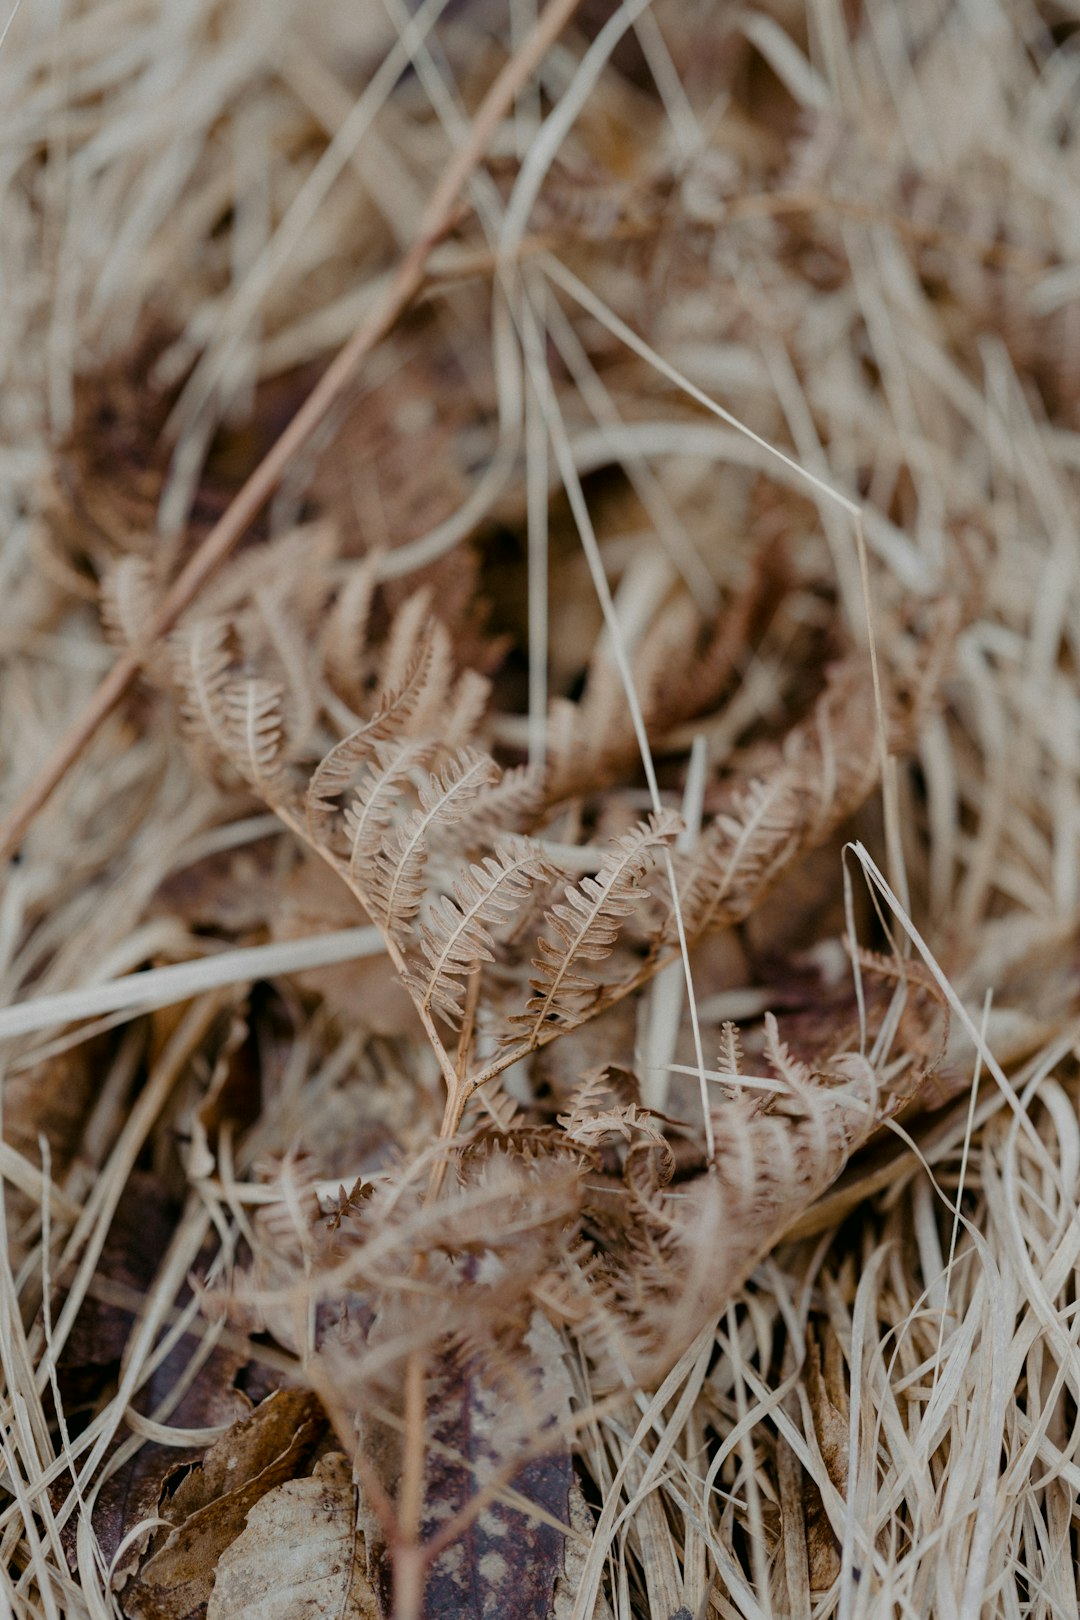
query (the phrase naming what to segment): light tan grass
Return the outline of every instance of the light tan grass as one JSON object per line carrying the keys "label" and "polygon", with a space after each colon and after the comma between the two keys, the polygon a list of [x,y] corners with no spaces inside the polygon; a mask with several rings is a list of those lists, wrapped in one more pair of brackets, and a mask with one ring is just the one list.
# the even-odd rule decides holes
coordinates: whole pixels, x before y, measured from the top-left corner
{"label": "light tan grass", "polygon": [[[809,120],[780,192],[754,181],[768,121],[712,101],[693,60],[719,8],[623,4],[592,46],[573,33],[545,62],[543,88],[564,110],[544,125],[533,85],[494,144],[523,161],[507,201],[488,185],[473,192],[488,243],[433,254],[427,308],[494,400],[465,503],[388,555],[387,575],[432,561],[520,488],[529,542],[529,712],[501,722],[542,758],[555,617],[547,609],[549,490],[562,479],[586,544],[608,642],[632,696],[634,593],[607,593],[619,536],[596,534],[580,478],[617,459],[651,522],[645,583],[680,572],[701,597],[729,586],[756,476],[774,482],[857,636],[901,638],[903,611],[975,577],[977,604],[916,750],[921,779],[887,776],[889,849],[848,851],[848,882],[874,890],[891,934],[932,974],[953,1008],[959,1089],[941,1117],[896,1125],[896,1153],[812,1212],[652,1393],[594,1406],[586,1353],[576,1357],[583,1462],[603,1499],[572,1614],[590,1620],[601,1591],[617,1616],[826,1617],[1074,1617],[1078,1610],[1080,1154],[1076,932],[1080,902],[1080,463],[1076,46],[1047,52],[1034,6],[867,5],[854,38],[839,0],[777,0],[739,23]],[[214,429],[248,409],[256,381],[329,356],[371,313],[478,96],[466,53],[444,71],[423,42],[439,13],[282,0],[117,0],[58,9],[23,3],[0,42],[0,103],[6,132],[0,241],[0,642],[5,805],[29,782],[107,663],[96,614],[50,551],[38,497],[49,459],[73,421],[75,377],[122,352],[163,295],[179,331],[158,370],[183,376],[160,526],[175,549]],[[193,1325],[204,1356],[225,1328],[175,1300],[202,1246],[214,1238],[211,1281],[224,1281],[254,1212],[278,1199],[256,1165],[291,1150],[304,1096],[324,1097],[357,1048],[328,1055],[315,1026],[300,1032],[276,1103],[212,1178],[193,1180],[179,1227],[138,1314],[116,1392],[74,1438],[49,1420],[58,1365],[133,1167],[190,1111],[190,1062],[238,983],[362,955],[366,930],[207,956],[188,922],[148,911],[165,876],[266,826],[246,827],[155,732],[113,719],[37,819],[0,900],[0,1071],[4,1078],[5,1267],[0,1278],[0,1595],[16,1617],[117,1614],[90,1520],[102,1462],[163,1349]],[[616,251],[581,229],[530,232],[554,162],[585,166],[609,150],[613,129],[630,183],[646,188],[657,150],[672,158],[674,217],[715,235],[709,280],[688,286],[675,266],[650,310]],[[58,1167],[36,1145],[43,1126],[19,1080],[125,1016],[176,997],[187,1010],[149,1058],[142,1024],[118,1042]],[[739,987],[695,1002],[689,957],[651,987],[644,1055],[657,1072],[715,1078],[705,1047],[711,1001],[728,1017]],[[700,730],[711,766],[776,706],[785,669],[775,647]],[[784,247],[784,219],[820,221],[846,277],[824,292]],[[657,89],[651,101],[605,65],[618,36],[634,29]],[[147,1437],[186,1447],[168,1403],[132,1424],[111,1469]],[[370,54],[365,92],[338,69],[340,37]],[[844,1371],[847,1408],[826,1401],[817,1357]],[[831,1582],[815,1590],[828,1522],[842,1549]],[[543,363],[549,334],[572,376],[554,388]],[[489,8],[524,38],[535,7]],[[921,253],[947,292],[926,298],[914,264]],[[693,1053],[673,1033],[680,1005],[695,1012]],[[1052,420],[1033,394],[1036,381],[1063,400]],[[600,328],[628,347],[596,363]],[[77,1580],[60,1536],[74,1523]],[[432,1085],[427,1054],[408,1083]]]}

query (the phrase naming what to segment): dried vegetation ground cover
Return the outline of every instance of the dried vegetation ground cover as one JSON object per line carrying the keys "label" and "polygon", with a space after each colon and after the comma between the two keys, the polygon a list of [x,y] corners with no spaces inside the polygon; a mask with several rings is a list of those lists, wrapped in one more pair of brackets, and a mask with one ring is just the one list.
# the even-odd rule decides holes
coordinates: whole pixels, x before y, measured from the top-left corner
{"label": "dried vegetation ground cover", "polygon": [[[3,216],[0,299],[4,876],[0,923],[4,1266],[0,1287],[0,1576],[6,1615],[269,1620],[289,1616],[709,1617],[1073,1616],[1077,1613],[1080,891],[1080,367],[1079,38],[1073,6],[1030,0],[771,0],[741,12],[716,0],[564,0],[540,19],[532,0],[173,0],[23,5],[0,43]],[[44,802],[18,809],[116,660],[129,673]],[[257,501],[237,494],[350,338],[315,421],[272,459]]]}

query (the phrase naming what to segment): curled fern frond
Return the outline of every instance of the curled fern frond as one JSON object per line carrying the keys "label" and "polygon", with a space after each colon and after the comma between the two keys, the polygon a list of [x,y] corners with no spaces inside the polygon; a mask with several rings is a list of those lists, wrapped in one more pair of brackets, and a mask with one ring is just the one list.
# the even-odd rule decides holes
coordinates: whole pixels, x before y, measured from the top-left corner
{"label": "curled fern frond", "polygon": [[595,980],[579,971],[581,965],[604,961],[613,951],[623,922],[647,896],[641,883],[652,864],[654,851],[671,841],[682,824],[675,812],[667,811],[617,838],[595,876],[585,876],[578,885],[565,889],[565,901],[554,906],[544,915],[555,940],[540,935],[533,964],[536,972],[531,982],[533,992],[523,1013],[512,1014],[510,1021],[534,1045],[545,1025],[571,1027],[579,1022],[601,989]]}
{"label": "curled fern frond", "polygon": [[420,945],[428,964],[425,973],[412,976],[409,983],[425,1008],[433,1005],[453,1024],[459,1023],[463,1012],[464,981],[477,965],[494,960],[494,941],[490,929],[510,916],[538,884],[549,881],[553,871],[537,845],[514,845],[498,844],[492,856],[461,871],[453,883],[453,898],[445,895],[436,901],[420,928]]}

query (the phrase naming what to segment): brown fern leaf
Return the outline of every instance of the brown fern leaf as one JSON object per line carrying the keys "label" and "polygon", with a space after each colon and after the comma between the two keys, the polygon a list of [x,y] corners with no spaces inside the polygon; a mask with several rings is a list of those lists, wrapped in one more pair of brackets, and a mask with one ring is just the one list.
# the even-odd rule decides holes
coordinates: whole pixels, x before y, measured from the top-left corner
{"label": "brown fern leaf", "polygon": [[350,784],[359,766],[369,759],[377,744],[401,735],[408,719],[425,689],[431,673],[433,644],[430,635],[421,641],[402,685],[396,690],[383,697],[380,707],[370,719],[333,747],[324,757],[313,773],[305,797],[305,816],[309,834],[316,843],[328,835],[335,808],[334,801]]}
{"label": "brown fern leaf", "polygon": [[423,899],[422,878],[428,852],[428,839],[438,828],[462,820],[477,792],[495,777],[497,768],[489,756],[466,749],[458,752],[418,790],[419,804],[392,833],[363,874],[364,889],[373,901],[378,919],[392,932],[400,932],[415,918]]}
{"label": "brown fern leaf", "polygon": [[679,676],[686,666],[696,667],[697,661],[694,657],[700,641],[701,619],[695,603],[680,595],[661,609],[634,654],[634,677],[642,708],[648,722],[663,725],[668,719],[673,687],[678,689],[686,682],[672,679],[673,671]]}
{"label": "brown fern leaf", "polygon": [[689,880],[681,875],[679,889],[685,929],[691,937],[739,920],[749,914],[798,846],[801,784],[796,773],[783,765],[771,778],[754,782],[740,792],[730,812],[718,815],[688,866]]}
{"label": "brown fern leaf", "polygon": [[825,691],[807,718],[794,727],[774,755],[773,764],[747,787],[736,788],[729,808],[717,815],[690,861],[679,864],[680,894],[686,931],[691,937],[738,922],[750,914],[790,864],[806,851],[821,844],[865,799],[878,780],[880,757],[873,687],[867,662],[859,656],[833,668]]}
{"label": "brown fern leaf", "polygon": [[544,811],[543,777],[540,772],[527,765],[520,765],[504,771],[499,779],[479,793],[473,803],[467,822],[452,830],[444,841],[452,847],[463,849],[491,848],[500,837],[510,833],[525,833],[535,827]]}
{"label": "brown fern leaf", "polygon": [[280,684],[252,677],[246,681],[229,683],[223,693],[226,752],[231,763],[258,792],[269,799],[279,796],[283,781],[284,756],[283,691]]}
{"label": "brown fern leaf", "polygon": [[637,754],[637,740],[628,713],[625,694],[618,671],[608,657],[595,659],[590,669],[584,695],[577,703],[557,698],[551,705],[547,734],[548,752],[545,767],[545,796],[551,804],[608,784]]}
{"label": "brown fern leaf", "polygon": [[784,762],[801,774],[808,787],[803,848],[819,845],[841,821],[861,805],[877,784],[880,772],[879,724],[871,672],[865,660],[859,657],[837,666],[831,671],[828,684],[808,720],[790,733],[783,746]]}
{"label": "brown fern leaf", "polygon": [[613,952],[622,923],[647,896],[641,883],[652,864],[653,852],[673,839],[682,823],[674,812],[666,811],[614,840],[614,848],[605,856],[596,876],[587,876],[576,886],[565,889],[566,900],[545,913],[549,929],[557,936],[558,944],[541,934],[533,964],[537,975],[530,981],[534,992],[522,1013],[511,1014],[509,1020],[533,1046],[546,1024],[569,1028],[579,1023],[602,989],[596,981],[579,971],[579,964],[602,962]]}
{"label": "brown fern leaf", "polygon": [[395,613],[387,640],[381,651],[382,671],[383,679],[388,687],[396,687],[402,684],[414,658],[418,646],[430,625],[432,593],[429,587],[422,586],[411,594]]}
{"label": "brown fern leaf", "polygon": [[[594,1152],[604,1143],[615,1140],[631,1144],[637,1132],[643,1132],[650,1144],[664,1146],[671,1157],[661,1131],[648,1112],[635,1103],[602,1108],[591,1114],[582,1114],[574,1121],[564,1125],[567,1137],[577,1145]],[[565,1123],[560,1115],[560,1124]]]}
{"label": "brown fern leaf", "polygon": [[364,654],[367,646],[370,617],[377,585],[377,571],[381,554],[372,552],[357,565],[338,594],[329,613],[323,635],[323,658],[326,675],[332,689],[347,702],[358,708],[363,699],[365,667]]}
{"label": "brown fern leaf", "polygon": [[613,1087],[607,1066],[598,1066],[586,1070],[570,1095],[567,1110],[558,1116],[558,1125],[573,1137],[579,1128],[590,1122],[611,1103],[614,1095]]}
{"label": "brown fern leaf", "polygon": [[459,676],[447,701],[438,727],[439,735],[447,747],[455,748],[465,746],[474,736],[486,712],[491,693],[491,683],[487,677],[475,670],[465,669]]}
{"label": "brown fern leaf", "polygon": [[792,1094],[800,1096],[813,1081],[813,1073],[806,1063],[794,1056],[780,1037],[777,1021],[773,1013],[767,1011],[764,1016],[765,1041],[764,1052],[770,1067],[777,1078],[784,1082]]}
{"label": "brown fern leaf", "polygon": [[438,747],[432,741],[392,744],[386,748],[376,745],[377,764],[369,768],[353,801],[344,816],[344,828],[349,844],[347,872],[354,885],[362,883],[369,872],[385,840],[404,789],[414,772],[428,767]]}
{"label": "brown fern leaf", "polygon": [[502,1135],[507,1135],[521,1124],[521,1114],[513,1098],[506,1092],[492,1085],[478,1087],[475,1097],[476,1104],[490,1120],[495,1130]]}
{"label": "brown fern leaf", "polygon": [[852,1151],[866,1141],[893,1106],[893,1099],[882,1100],[877,1073],[857,1053],[833,1060],[840,1083],[801,1078],[780,1109],[765,1108],[745,1094],[729,1098],[712,1111],[717,1149],[711,1174],[679,1185],[677,1198],[663,1191],[664,1166],[646,1169],[641,1160],[627,1161],[635,1228],[626,1227],[621,1241],[628,1246],[615,1273],[612,1290],[622,1324],[621,1345],[629,1350],[635,1374],[647,1387],[666,1371],[677,1353],[731,1300],[755,1265],[799,1215],[836,1180]]}
{"label": "brown fern leaf", "polygon": [[225,710],[225,693],[233,660],[229,644],[231,632],[229,624],[223,617],[201,618],[186,626],[172,638],[174,679],[180,691],[181,714],[185,729],[194,743],[210,742],[218,753],[227,753],[229,736]]}
{"label": "brown fern leaf", "polygon": [[[409,668],[424,646],[428,645],[428,679],[417,695],[417,699],[406,719],[405,734],[416,737],[442,737],[449,696],[453,685],[454,661],[450,637],[444,625],[430,618],[417,637],[409,639],[410,657]],[[389,667],[393,668],[393,660],[388,658]]]}
{"label": "brown fern leaf", "polygon": [[126,649],[137,647],[157,605],[158,591],[154,569],[147,558],[129,554],[118,560],[105,574],[101,584],[100,613],[105,635],[112,645]]}
{"label": "brown fern leaf", "polygon": [[734,1076],[739,1075],[742,1071],[743,1054],[741,1040],[737,1026],[733,1021],[727,1020],[722,1024],[720,1053],[717,1066],[721,1072]]}
{"label": "brown fern leaf", "polygon": [[489,929],[508,918],[537,885],[549,881],[553,870],[537,845],[501,843],[483,862],[463,869],[453,882],[453,897],[439,897],[420,927],[420,945],[428,964],[424,974],[410,976],[408,983],[425,1008],[434,1005],[452,1025],[461,1023],[466,978],[481,963],[495,961],[494,940]]}
{"label": "brown fern leaf", "polygon": [[310,656],[309,618],[311,602],[304,599],[320,589],[315,581],[299,581],[286,575],[272,586],[260,585],[252,593],[253,614],[249,615],[258,649],[253,658],[254,665],[266,678],[279,680],[282,686],[283,726],[295,746],[313,735],[320,705],[318,686]]}
{"label": "brown fern leaf", "polygon": [[640,1134],[627,1153],[624,1169],[624,1183],[630,1195],[632,1214],[655,1232],[666,1234],[677,1230],[678,1218],[670,1201],[665,1201],[664,1192],[673,1179],[676,1166],[675,1156],[670,1145],[657,1125],[639,1116],[635,1122]]}

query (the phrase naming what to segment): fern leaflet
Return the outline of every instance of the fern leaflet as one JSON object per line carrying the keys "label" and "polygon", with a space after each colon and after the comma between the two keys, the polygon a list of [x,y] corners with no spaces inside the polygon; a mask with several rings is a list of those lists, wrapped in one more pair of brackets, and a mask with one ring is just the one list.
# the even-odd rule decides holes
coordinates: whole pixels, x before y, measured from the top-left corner
{"label": "fern leaflet", "polygon": [[347,788],[357,768],[371,756],[377,744],[399,735],[430,679],[433,641],[428,636],[421,643],[401,686],[384,698],[381,706],[369,720],[333,747],[324,757],[313,773],[305,797],[305,815],[309,834],[316,841],[327,832],[334,809],[333,801]]}
{"label": "fern leaflet", "polygon": [[420,928],[420,944],[428,964],[427,976],[411,976],[410,983],[425,1008],[434,1004],[452,1024],[459,1024],[463,1010],[464,980],[480,963],[494,960],[493,940],[488,927],[504,920],[526,899],[535,886],[548,880],[553,871],[537,846],[528,843],[525,847],[500,843],[492,856],[464,869],[453,882],[453,898],[441,896]]}
{"label": "fern leaflet", "polygon": [[415,917],[423,900],[422,875],[427,856],[427,839],[435,829],[461,821],[475,796],[496,774],[497,768],[491,758],[472,750],[460,750],[418,790],[419,804],[391,834],[385,846],[379,850],[364,877],[365,888],[373,899],[387,929],[398,931]]}
{"label": "fern leaflet", "polygon": [[522,1013],[511,1015],[510,1023],[523,1028],[530,1044],[535,1044],[545,1023],[570,1027],[579,1022],[600,988],[595,981],[577,971],[578,964],[601,962],[612,953],[623,921],[646,895],[641,882],[652,864],[653,851],[672,840],[682,823],[675,812],[666,811],[615,840],[613,849],[605,856],[596,877],[587,876],[576,886],[565,889],[566,900],[545,913],[548,926],[558,939],[557,944],[542,934],[537,942],[538,956],[532,961],[537,974],[531,982],[534,993]]}
{"label": "fern leaflet", "polygon": [[396,806],[405,785],[413,772],[428,766],[437,747],[433,742],[411,742],[383,749],[376,747],[377,765],[370,768],[344,818],[345,830],[349,840],[348,872],[353,882],[362,883],[369,872],[393,820]]}
{"label": "fern leaflet", "polygon": [[253,678],[225,686],[224,697],[225,747],[230,760],[245,778],[265,796],[272,799],[280,784],[283,770],[284,732],[282,712],[282,689],[278,683]]}
{"label": "fern leaflet", "polygon": [[230,628],[223,618],[201,618],[173,637],[172,646],[175,679],[180,690],[182,715],[186,726],[195,739],[207,738],[223,753],[229,752],[228,731],[225,716],[225,693],[232,661],[229,645]]}

